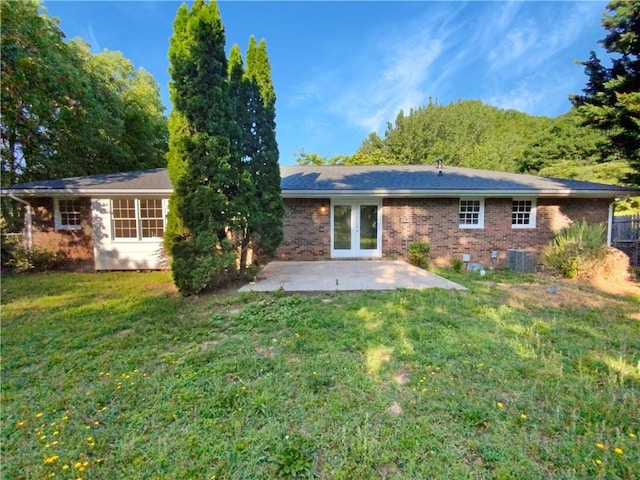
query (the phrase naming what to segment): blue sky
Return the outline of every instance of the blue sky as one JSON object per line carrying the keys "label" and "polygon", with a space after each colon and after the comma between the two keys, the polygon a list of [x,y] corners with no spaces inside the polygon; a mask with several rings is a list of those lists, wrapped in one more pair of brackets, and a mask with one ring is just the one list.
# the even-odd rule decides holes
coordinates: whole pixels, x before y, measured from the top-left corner
{"label": "blue sky", "polygon": [[[569,94],[579,93],[587,81],[583,68],[574,61],[587,59],[590,49],[607,59],[597,45],[606,33],[600,22],[607,2],[597,1],[550,2],[530,1],[457,2],[435,1],[390,2],[374,1],[342,2],[275,2],[221,1],[219,5],[226,31],[227,51],[237,42],[245,52],[250,35],[266,40],[277,98],[277,135],[282,165],[295,164],[294,153],[301,149],[327,156],[354,153],[371,132],[383,133],[387,122],[393,122],[399,111],[426,105],[431,97],[442,105],[460,99],[475,99],[502,108],[516,109],[533,115],[556,116],[570,110]],[[43,1],[49,15],[60,19],[60,27],[68,38],[81,37],[91,44],[93,51],[119,50],[137,66],[149,70],[161,86],[163,102],[169,112],[171,105],[168,96],[168,46],[176,11],[183,1]]]}

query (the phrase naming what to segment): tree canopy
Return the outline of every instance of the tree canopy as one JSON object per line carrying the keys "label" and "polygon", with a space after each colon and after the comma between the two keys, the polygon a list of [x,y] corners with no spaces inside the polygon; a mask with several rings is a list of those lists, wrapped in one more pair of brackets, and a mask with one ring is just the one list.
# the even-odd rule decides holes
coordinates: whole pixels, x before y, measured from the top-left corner
{"label": "tree canopy", "polygon": [[78,38],[66,43],[56,20],[48,16],[37,0],[27,0],[18,2],[2,2],[2,50],[1,145],[3,184],[79,175],[113,172],[161,166],[165,164],[167,133],[159,85],[145,69],[137,69],[119,52],[104,51],[93,55],[87,43]]}
{"label": "tree canopy", "polygon": [[623,178],[629,183],[640,186],[640,1],[613,0],[608,3],[601,23],[608,33],[600,43],[607,53],[612,54],[610,66],[604,66],[594,51],[591,52],[588,60],[581,62],[589,79],[582,95],[572,95],[571,100],[582,118],[584,124],[599,129],[604,133],[603,152],[605,156],[614,156],[629,163],[632,169]]}
{"label": "tree canopy", "polygon": [[[158,84],[146,70],[137,68],[119,52],[104,51],[93,55],[88,44],[79,38],[67,42],[55,19],[50,18],[37,0],[0,3],[2,19],[1,44],[1,68],[0,171],[3,185],[38,180],[158,167],[166,164],[164,157],[167,147],[167,129]],[[4,218],[11,217],[11,210],[5,202],[3,209]]]}

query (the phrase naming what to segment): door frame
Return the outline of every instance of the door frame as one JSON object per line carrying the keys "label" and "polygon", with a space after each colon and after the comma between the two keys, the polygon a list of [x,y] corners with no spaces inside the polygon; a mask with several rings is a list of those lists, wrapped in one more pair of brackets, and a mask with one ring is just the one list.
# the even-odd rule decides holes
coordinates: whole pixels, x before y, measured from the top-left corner
{"label": "door frame", "polygon": [[[330,250],[331,258],[382,258],[382,222],[383,218],[382,211],[382,199],[372,198],[331,198],[330,215]],[[334,207],[337,205],[347,205],[351,207],[351,249],[347,250],[334,250]],[[373,250],[364,250],[359,248],[360,232],[360,207],[364,205],[373,206],[377,206],[377,249]]]}

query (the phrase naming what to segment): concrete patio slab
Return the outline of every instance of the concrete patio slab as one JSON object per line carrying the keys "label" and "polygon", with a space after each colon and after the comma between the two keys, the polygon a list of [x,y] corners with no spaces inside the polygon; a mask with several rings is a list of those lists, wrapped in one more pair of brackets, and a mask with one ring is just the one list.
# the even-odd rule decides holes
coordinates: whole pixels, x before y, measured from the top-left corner
{"label": "concrete patio slab", "polygon": [[267,264],[259,273],[256,281],[242,287],[239,292],[258,291],[275,291],[281,289],[287,292],[332,291],[392,290],[400,288],[416,289],[435,288],[467,290],[465,287],[402,261],[351,261],[337,260],[335,261],[316,261],[310,262],[288,261],[274,261]]}

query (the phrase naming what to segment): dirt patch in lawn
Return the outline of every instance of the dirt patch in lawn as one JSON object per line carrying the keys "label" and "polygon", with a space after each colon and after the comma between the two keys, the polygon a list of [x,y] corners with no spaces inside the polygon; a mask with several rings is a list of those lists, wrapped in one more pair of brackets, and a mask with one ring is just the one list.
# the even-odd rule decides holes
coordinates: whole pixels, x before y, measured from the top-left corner
{"label": "dirt patch in lawn", "polygon": [[604,308],[613,304],[625,304],[629,296],[640,300],[640,284],[629,281],[599,281],[595,280],[589,283],[568,280],[560,278],[541,275],[535,283],[519,284],[511,283],[507,284],[499,283],[495,286],[509,294],[508,304],[515,308],[527,308],[531,306],[536,306],[544,308],[569,308],[573,309],[592,308]]}

